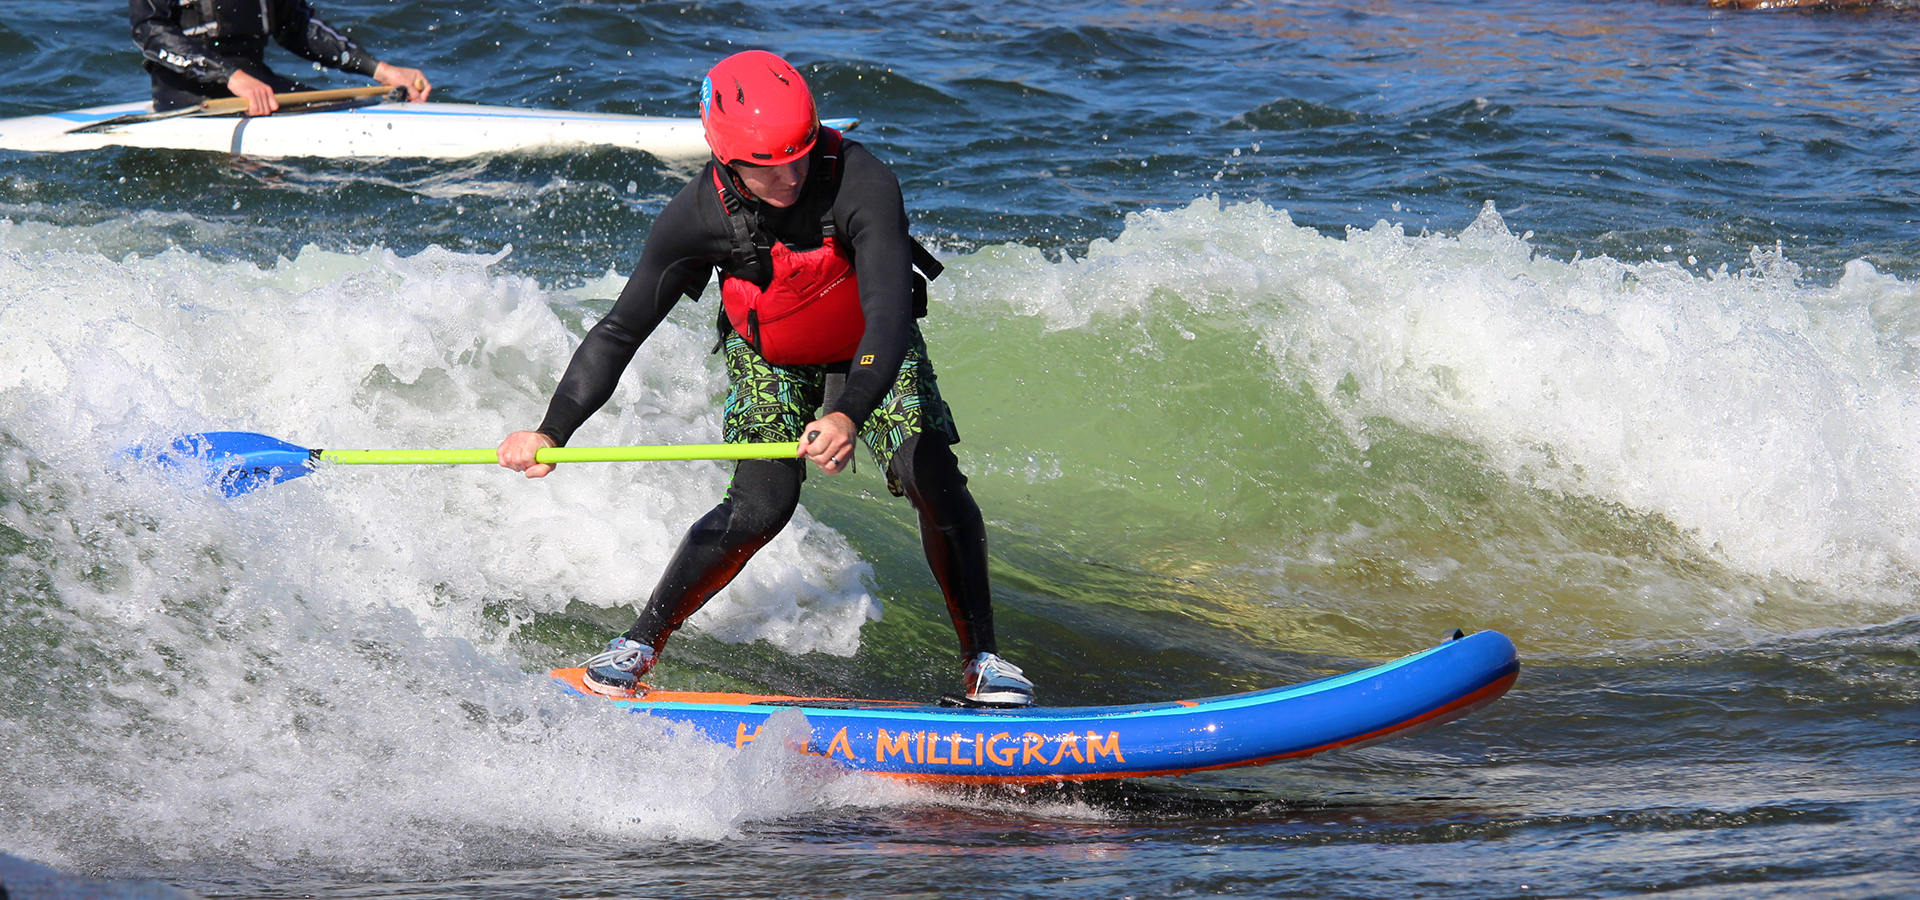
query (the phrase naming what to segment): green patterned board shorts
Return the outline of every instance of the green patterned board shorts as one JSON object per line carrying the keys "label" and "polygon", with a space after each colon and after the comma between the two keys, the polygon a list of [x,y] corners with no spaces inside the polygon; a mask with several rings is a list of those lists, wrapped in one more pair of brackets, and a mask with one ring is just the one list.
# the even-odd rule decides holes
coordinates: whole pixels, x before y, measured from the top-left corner
{"label": "green patterned board shorts", "polygon": [[[830,365],[778,365],[768,362],[742,337],[728,328],[721,345],[731,386],[724,407],[723,438],[730,443],[799,441],[803,427],[815,420],[826,399]],[[909,437],[922,433],[943,435],[950,445],[960,440],[950,409],[941,397],[923,338],[916,323],[911,326],[910,344],[894,385],[859,431],[875,461],[887,472],[889,490],[896,496],[904,495],[891,468],[892,458]]]}

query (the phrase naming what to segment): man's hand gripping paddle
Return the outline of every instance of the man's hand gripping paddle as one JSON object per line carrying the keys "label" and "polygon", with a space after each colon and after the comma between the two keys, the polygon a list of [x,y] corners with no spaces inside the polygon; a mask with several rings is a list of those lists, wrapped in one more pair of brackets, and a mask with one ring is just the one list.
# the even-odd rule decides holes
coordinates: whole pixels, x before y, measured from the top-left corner
{"label": "man's hand gripping paddle", "polygon": [[[83,133],[105,131],[122,126],[174,118],[226,116],[245,113],[248,107],[245,98],[228,97],[203,101],[198,104],[169,111],[127,114],[69,129],[67,133]],[[283,111],[309,111],[334,105],[361,102],[378,102],[374,99],[391,94],[397,99],[405,94],[405,89],[380,86],[316,91],[278,93],[274,95]]]}
{"label": "man's hand gripping paddle", "polygon": [[[307,449],[266,435],[247,432],[209,432],[185,436],[162,448],[135,447],[130,454],[166,468],[200,473],[206,482],[232,497],[312,473],[317,463],[349,465],[411,465],[498,464],[496,449],[346,450]],[[535,458],[542,463],[767,459],[795,457],[798,443],[745,443],[735,444],[562,448],[542,448]]]}

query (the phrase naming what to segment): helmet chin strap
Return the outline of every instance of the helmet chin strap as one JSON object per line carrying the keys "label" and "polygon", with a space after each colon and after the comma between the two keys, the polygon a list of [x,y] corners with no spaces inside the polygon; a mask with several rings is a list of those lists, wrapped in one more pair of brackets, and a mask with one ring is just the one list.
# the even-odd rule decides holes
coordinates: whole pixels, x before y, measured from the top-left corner
{"label": "helmet chin strap", "polygon": [[741,195],[743,199],[755,202],[762,202],[760,198],[752,192],[730,163],[721,162],[721,167],[726,171],[730,184]]}

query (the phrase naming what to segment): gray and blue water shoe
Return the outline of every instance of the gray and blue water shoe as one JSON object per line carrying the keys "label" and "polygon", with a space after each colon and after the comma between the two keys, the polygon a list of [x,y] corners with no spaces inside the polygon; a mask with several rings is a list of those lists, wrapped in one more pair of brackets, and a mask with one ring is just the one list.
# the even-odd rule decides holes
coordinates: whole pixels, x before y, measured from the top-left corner
{"label": "gray and blue water shoe", "polygon": [[639,689],[639,679],[652,669],[656,661],[656,653],[653,647],[624,637],[617,637],[610,641],[606,651],[595,656],[585,663],[586,671],[583,678],[585,685],[596,692],[611,696],[630,696]]}
{"label": "gray and blue water shoe", "polygon": [[966,700],[971,703],[1000,706],[1029,706],[1034,701],[1034,686],[1021,669],[991,653],[981,653],[966,663],[963,673]]}

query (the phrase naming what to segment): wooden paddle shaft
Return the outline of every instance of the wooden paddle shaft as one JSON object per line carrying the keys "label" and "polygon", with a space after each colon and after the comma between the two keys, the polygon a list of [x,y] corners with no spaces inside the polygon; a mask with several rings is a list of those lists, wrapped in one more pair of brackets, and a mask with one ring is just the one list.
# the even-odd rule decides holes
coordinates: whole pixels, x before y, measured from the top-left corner
{"label": "wooden paddle shaft", "polygon": [[[388,86],[370,86],[366,87],[281,93],[274,94],[282,108],[345,100],[360,99],[381,95],[396,89]],[[247,110],[247,99],[239,97],[230,97],[203,101],[197,109],[199,114],[220,115]]]}

